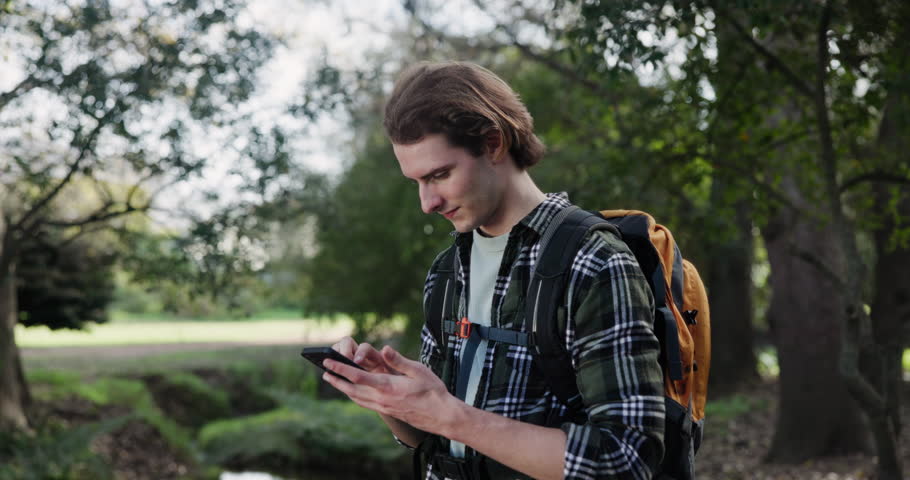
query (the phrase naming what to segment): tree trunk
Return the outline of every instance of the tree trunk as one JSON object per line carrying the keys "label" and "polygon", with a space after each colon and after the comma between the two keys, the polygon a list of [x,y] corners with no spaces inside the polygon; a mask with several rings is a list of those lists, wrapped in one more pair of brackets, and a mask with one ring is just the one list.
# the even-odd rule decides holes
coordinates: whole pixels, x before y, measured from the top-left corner
{"label": "tree trunk", "polygon": [[[7,268],[0,270],[0,431],[7,431],[13,429],[28,429],[28,422],[25,413],[25,403],[29,396],[27,385],[24,381],[19,351],[15,341],[15,335],[14,328],[17,323],[17,310],[15,279],[15,263],[10,261]],[[0,239],[4,239],[0,244],[0,258],[9,253],[8,231],[5,227],[5,221],[0,214]]]}
{"label": "tree trunk", "polygon": [[[728,235],[722,235],[717,242],[709,246],[711,252],[707,257],[707,287],[710,293],[712,317],[721,320],[712,323],[712,360],[710,382],[710,391],[720,395],[735,391],[738,387],[757,381],[756,356],[754,351],[752,285],[752,267],[754,243],[752,236],[751,210],[746,200],[738,202],[736,218]],[[718,178],[712,186],[712,205],[723,201],[725,183]]]}
{"label": "tree trunk", "polygon": [[[871,414],[879,459],[879,475],[881,479],[902,479],[902,468],[898,455],[900,434],[902,427],[900,412],[902,389],[902,355],[910,330],[910,271],[906,268],[910,263],[910,249],[905,245],[891,244],[892,236],[898,226],[890,206],[897,194],[896,212],[902,220],[910,218],[910,189],[906,185],[894,190],[888,184],[876,184],[874,188],[875,210],[884,220],[873,233],[877,256],[875,268],[875,292],[871,309],[872,343],[865,351],[863,369],[869,382],[881,397],[884,408]],[[887,160],[899,160],[909,146],[905,134],[910,130],[910,102],[903,93],[891,91],[880,126],[878,142],[881,156]]]}
{"label": "tree trunk", "polygon": [[[705,276],[711,307],[712,320],[711,337],[712,359],[709,391],[712,395],[729,393],[758,380],[757,361],[754,349],[752,271],[754,256],[754,244],[752,232],[752,185],[743,179],[743,175],[724,171],[716,171],[712,179],[710,205],[718,207],[732,205],[730,209],[722,208],[722,213],[711,218],[714,223],[709,227],[713,234],[704,238],[706,265]],[[710,77],[711,84],[720,86],[716,103],[717,115],[711,127],[712,133],[710,143],[714,144],[716,157],[724,159],[739,159],[743,154],[741,107],[738,90],[745,72],[741,45],[738,35],[729,22],[718,20],[716,30],[718,63]]]}
{"label": "tree trunk", "polygon": [[[870,314],[871,338],[857,339],[862,348],[861,353],[860,372],[879,398],[874,408],[866,408],[875,442],[878,459],[878,479],[883,480],[898,480],[902,478],[902,467],[899,457],[899,440],[902,427],[900,413],[902,390],[902,356],[906,335],[903,329],[910,325],[910,272],[906,267],[910,262],[910,249],[898,246],[894,248],[889,245],[895,224],[889,214],[881,227],[873,232],[877,256],[874,273],[876,287]],[[891,197],[882,186],[877,185],[875,195],[878,212],[885,212]],[[899,208],[902,218],[910,218],[910,204],[907,200],[907,192],[901,192],[905,199]]]}
{"label": "tree trunk", "polygon": [[[777,347],[780,370],[779,412],[768,460],[773,462],[796,463],[817,457],[869,450],[868,431],[859,408],[848,391],[838,369],[841,344],[840,323],[845,307],[839,288],[835,281],[814,265],[799,257],[795,249],[809,252],[831,264],[841,257],[838,239],[829,225],[822,226],[808,218],[782,208],[762,232],[766,245],[771,266],[772,297],[768,313],[772,334]],[[793,200],[802,200],[792,179],[785,180],[786,189]]]}

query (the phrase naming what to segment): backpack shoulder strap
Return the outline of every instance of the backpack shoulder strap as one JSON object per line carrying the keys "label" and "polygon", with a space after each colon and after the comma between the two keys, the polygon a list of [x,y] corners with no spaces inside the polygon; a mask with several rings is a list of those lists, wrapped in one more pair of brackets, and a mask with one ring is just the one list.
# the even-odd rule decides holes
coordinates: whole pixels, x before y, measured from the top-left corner
{"label": "backpack shoulder strap", "polygon": [[592,229],[609,229],[619,236],[619,231],[601,217],[571,205],[558,213],[551,222],[541,239],[540,253],[532,272],[527,297],[526,321],[532,322],[530,341],[532,349],[539,359],[539,367],[553,393],[571,410],[580,410],[582,406],[574,375],[565,374],[573,370],[570,354],[558,329],[559,320],[565,318],[566,312],[562,301],[567,284],[572,263],[583,241]]}
{"label": "backpack shoulder strap", "polygon": [[440,351],[444,351],[447,344],[443,334],[445,321],[451,321],[454,300],[456,267],[455,263],[457,250],[454,244],[441,254],[437,268],[437,276],[431,290],[425,316],[425,322]]}
{"label": "backpack shoulder strap", "polygon": [[676,319],[672,311],[671,303],[675,303],[677,312],[683,311],[683,273],[682,256],[669,231],[656,223],[651,216],[644,212],[628,210],[600,211],[606,219],[620,230],[623,239],[636,258],[643,273],[648,280],[655,300],[655,320],[654,329],[661,348],[660,363],[672,380],[683,380],[683,368],[680,353],[680,342]]}

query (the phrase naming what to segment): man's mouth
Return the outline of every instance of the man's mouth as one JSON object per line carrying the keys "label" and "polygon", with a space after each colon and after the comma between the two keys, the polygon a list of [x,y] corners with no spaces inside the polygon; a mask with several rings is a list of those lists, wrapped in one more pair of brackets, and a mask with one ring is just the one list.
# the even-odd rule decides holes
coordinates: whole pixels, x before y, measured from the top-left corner
{"label": "man's mouth", "polygon": [[460,207],[457,207],[447,212],[443,213],[443,216],[447,219],[451,220]]}

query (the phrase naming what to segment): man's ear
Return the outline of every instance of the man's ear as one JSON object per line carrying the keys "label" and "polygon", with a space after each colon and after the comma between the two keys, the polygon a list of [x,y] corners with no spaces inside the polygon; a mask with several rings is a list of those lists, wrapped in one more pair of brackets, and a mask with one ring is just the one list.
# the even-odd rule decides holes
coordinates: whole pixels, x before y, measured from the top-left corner
{"label": "man's ear", "polygon": [[494,164],[499,163],[505,157],[504,140],[500,131],[498,130],[492,130],[485,135],[485,150]]}

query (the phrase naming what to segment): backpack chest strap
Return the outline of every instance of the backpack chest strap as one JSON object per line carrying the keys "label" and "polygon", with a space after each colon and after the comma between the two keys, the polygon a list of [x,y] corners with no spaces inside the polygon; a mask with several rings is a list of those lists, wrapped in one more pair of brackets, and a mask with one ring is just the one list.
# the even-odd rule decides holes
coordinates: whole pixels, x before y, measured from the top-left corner
{"label": "backpack chest strap", "polygon": [[529,334],[513,330],[499,328],[474,324],[470,324],[468,331],[466,335],[463,327],[457,322],[446,319],[443,326],[444,333],[464,338],[475,336],[479,337],[479,339],[504,343],[512,345],[529,346]]}

